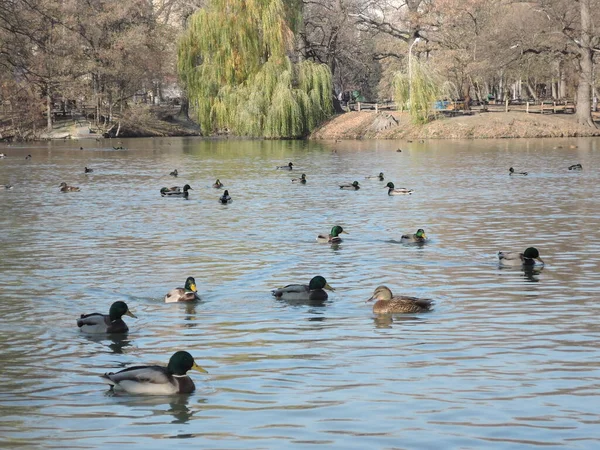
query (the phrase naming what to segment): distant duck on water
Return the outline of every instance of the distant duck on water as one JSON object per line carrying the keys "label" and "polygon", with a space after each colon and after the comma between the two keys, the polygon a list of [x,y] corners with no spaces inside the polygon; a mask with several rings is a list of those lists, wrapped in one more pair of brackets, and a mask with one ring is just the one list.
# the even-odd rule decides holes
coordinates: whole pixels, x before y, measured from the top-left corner
{"label": "distant duck on water", "polygon": [[379,175],[373,176],[366,176],[365,179],[376,179],[380,181],[384,181],[384,173],[382,172],[380,172]]}
{"label": "distant duck on water", "polygon": [[325,278],[321,276],[316,276],[311,279],[308,285],[302,284],[293,284],[285,286],[285,287],[272,290],[272,295],[278,299],[296,301],[325,301],[328,297],[326,290],[334,290],[327,282]]}
{"label": "distant duck on water", "polygon": [[515,172],[514,168],[512,167],[510,167],[509,170],[509,175],[513,176],[527,176],[528,174],[528,172]]}
{"label": "distant duck on water", "polygon": [[99,313],[83,314],[77,320],[77,325],[82,332],[93,334],[128,333],[128,328],[126,324],[122,319],[122,315],[126,315],[135,318],[136,317],[129,309],[126,303],[122,301],[116,301],[111,306],[108,315]]}
{"label": "distant duck on water", "polygon": [[358,181],[354,181],[353,183],[349,184],[350,183],[346,184],[339,185],[340,187],[340,189],[347,190],[359,190],[360,188]]}
{"label": "distant duck on water", "polygon": [[79,187],[71,186],[67,185],[67,183],[63,182],[58,186],[60,187],[60,191],[64,193],[65,192],[79,192],[80,190],[80,188]]}
{"label": "distant duck on water", "polygon": [[532,266],[545,265],[544,261],[540,258],[540,254],[537,248],[533,247],[528,247],[523,253],[515,252],[504,252],[502,251],[498,252],[499,263],[504,266]]}
{"label": "distant duck on water", "polygon": [[384,187],[388,188],[388,194],[389,196],[400,195],[411,195],[414,191],[413,189],[399,188],[395,188],[394,184],[392,182],[388,182],[386,186]]}
{"label": "distant duck on water", "polygon": [[347,233],[341,226],[335,225],[331,230],[329,234],[319,234],[317,237],[317,242],[322,243],[330,243],[332,244],[339,243],[343,240],[339,235],[343,233]]}
{"label": "distant duck on water", "polygon": [[193,190],[189,184],[187,184],[183,187],[183,191],[179,186],[175,186],[170,188],[164,187],[160,189],[161,196],[166,197],[179,197],[188,198],[189,194],[188,190]]}
{"label": "distant duck on water", "polygon": [[228,190],[225,190],[222,196],[220,197],[219,198],[219,202],[223,204],[227,204],[231,202],[232,200],[231,196],[229,194]]}
{"label": "distant duck on water", "polygon": [[215,188],[219,189],[223,187],[223,183],[218,179],[216,179],[215,183],[213,183],[212,187]]}
{"label": "distant duck on water", "polygon": [[367,302],[377,300],[373,306],[373,313],[378,314],[409,313],[418,313],[430,311],[432,309],[434,302],[433,300],[406,296],[394,296],[389,288],[385,286],[378,286],[375,290],[371,298],[368,299]]}
{"label": "distant duck on water", "polygon": [[414,234],[405,234],[401,236],[400,242],[403,243],[424,243],[427,241],[427,237],[423,229],[418,229],[416,233]]}
{"label": "distant duck on water", "polygon": [[293,170],[293,163],[291,162],[289,162],[289,164],[285,166],[277,166],[276,169],[281,170]]}
{"label": "distant duck on water", "polygon": [[579,164],[575,164],[568,167],[568,170],[573,171],[581,171],[582,169],[582,165],[578,163]]}
{"label": "distant duck on water", "polygon": [[300,178],[295,178],[291,180],[293,184],[294,183],[306,184],[306,175],[304,174],[302,174]]}
{"label": "distant duck on water", "polygon": [[196,300],[200,300],[197,290],[195,279],[192,277],[187,277],[184,288],[177,288],[173,289],[166,294],[164,299],[165,303],[184,302],[192,301]]}
{"label": "distant duck on water", "polygon": [[92,173],[94,170],[91,168],[85,167],[84,169],[84,173]]}
{"label": "distant duck on water", "polygon": [[175,169],[168,175],[175,177],[179,176],[178,175],[178,171],[179,170]]}

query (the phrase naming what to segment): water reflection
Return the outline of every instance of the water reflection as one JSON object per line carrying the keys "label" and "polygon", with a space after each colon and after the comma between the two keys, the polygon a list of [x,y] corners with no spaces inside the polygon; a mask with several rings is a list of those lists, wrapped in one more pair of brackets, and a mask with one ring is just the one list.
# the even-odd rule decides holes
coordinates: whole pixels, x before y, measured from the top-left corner
{"label": "water reflection", "polygon": [[118,354],[122,354],[124,349],[131,346],[131,341],[126,334],[95,335],[89,334],[81,333],[81,336],[88,341],[103,345],[110,349],[114,353]]}

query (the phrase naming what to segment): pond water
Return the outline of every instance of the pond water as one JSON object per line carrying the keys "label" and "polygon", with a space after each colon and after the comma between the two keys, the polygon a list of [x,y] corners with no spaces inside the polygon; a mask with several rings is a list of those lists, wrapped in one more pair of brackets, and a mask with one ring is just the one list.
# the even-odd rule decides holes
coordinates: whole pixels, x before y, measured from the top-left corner
{"label": "pond water", "polygon": [[[42,143],[1,147],[0,184],[13,184],[13,190],[0,189],[0,445],[5,447],[114,448],[125,443],[148,449],[168,446],[203,448],[536,448],[550,446],[576,449],[600,447],[600,226],[600,139],[441,141],[420,142],[378,141],[327,142],[212,140],[168,138]],[[166,363],[174,350],[188,350],[210,374],[190,373],[198,389],[191,395],[147,397],[110,392],[97,376],[135,364]],[[106,312],[115,300],[125,300],[138,319],[125,317],[131,332],[122,338],[90,337],[80,333],[74,321],[81,313]],[[375,316],[366,300],[381,283],[396,293],[435,299],[435,310],[425,314]],[[320,274],[336,289],[323,305],[297,305],[273,299],[270,290],[286,284],[306,282]],[[535,245],[547,265],[540,272],[498,268],[498,250],[522,250]],[[195,277],[203,301],[193,304],[164,304],[163,297],[170,289],[183,285],[187,276]],[[315,237],[338,223],[349,233],[338,247],[316,243]],[[160,197],[161,186],[191,184],[189,200]],[[431,240],[424,246],[400,245],[399,237],[423,227]],[[415,190],[414,195],[389,197],[383,187],[387,181]],[[234,200],[225,206],[216,201],[222,192],[210,186],[219,177]],[[359,192],[339,190],[338,184],[359,180]],[[81,187],[81,192],[60,194],[60,182]],[[508,177],[508,167],[529,171],[528,177]],[[289,182],[306,172],[306,186]],[[584,165],[581,173],[567,170],[575,162]],[[383,170],[386,180],[365,180]],[[274,169],[293,161],[293,172]],[[177,180],[168,174],[177,167]]]}

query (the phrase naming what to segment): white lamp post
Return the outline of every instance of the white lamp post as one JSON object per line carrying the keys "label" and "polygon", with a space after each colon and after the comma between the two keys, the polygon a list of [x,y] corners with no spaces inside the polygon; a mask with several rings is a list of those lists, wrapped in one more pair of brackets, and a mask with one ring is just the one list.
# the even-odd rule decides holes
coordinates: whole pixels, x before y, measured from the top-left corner
{"label": "white lamp post", "polygon": [[415,44],[421,40],[421,38],[420,37],[416,37],[412,43],[410,44],[408,54],[408,79],[409,85],[408,102],[409,110],[412,106],[412,48]]}

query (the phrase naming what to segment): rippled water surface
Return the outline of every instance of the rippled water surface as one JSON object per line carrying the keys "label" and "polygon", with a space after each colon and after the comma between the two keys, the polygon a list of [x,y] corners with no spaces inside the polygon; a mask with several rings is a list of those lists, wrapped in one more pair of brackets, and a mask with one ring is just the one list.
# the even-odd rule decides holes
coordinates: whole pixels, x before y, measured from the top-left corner
{"label": "rippled water surface", "polygon": [[[114,448],[126,444],[148,449],[168,447],[268,449],[275,448],[552,448],[600,448],[600,198],[600,139],[403,142],[384,141],[320,142],[208,141],[176,138],[123,140],[124,150],[113,150],[116,142],[58,142],[0,148],[8,157],[0,160],[0,184],[12,183],[13,190],[0,190],[0,445],[7,447]],[[187,349],[210,374],[190,373],[198,388],[192,395],[148,397],[110,393],[97,375],[141,363],[166,363],[174,350]],[[112,301],[125,300],[138,318],[126,318],[131,333],[119,339],[81,335],[74,322],[80,313],[107,312]],[[434,298],[437,306],[429,313],[377,317],[365,301],[379,284],[387,284],[395,293]],[[269,290],[293,282],[306,282],[319,273],[336,289],[324,305],[298,305],[275,300]],[[496,253],[500,250],[523,250],[530,246],[538,247],[547,267],[537,272],[498,268]],[[164,304],[164,294],[194,275],[203,300],[196,304]],[[337,247],[315,243],[316,234],[327,231],[336,223],[350,232]],[[193,187],[189,200],[160,197],[159,188],[188,183]],[[400,235],[424,228],[431,240],[421,247],[399,244]],[[387,181],[416,190],[412,196],[389,197],[383,187]],[[210,186],[219,177],[234,199],[228,206],[216,202],[221,192]],[[338,184],[357,180],[363,188],[356,192],[339,190]],[[60,194],[58,185],[63,181],[81,188],[81,192]],[[508,177],[508,167],[531,172],[527,177]],[[290,179],[306,172],[307,185],[291,184]],[[295,164],[293,173],[273,169],[290,161]],[[364,178],[384,171],[386,182]],[[575,162],[584,165],[581,173],[566,170]],[[177,167],[180,175],[176,180],[167,174]]]}

